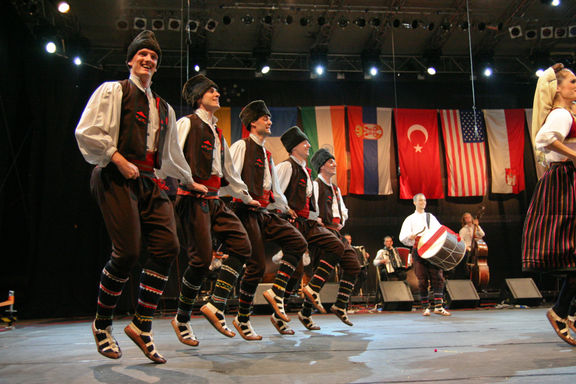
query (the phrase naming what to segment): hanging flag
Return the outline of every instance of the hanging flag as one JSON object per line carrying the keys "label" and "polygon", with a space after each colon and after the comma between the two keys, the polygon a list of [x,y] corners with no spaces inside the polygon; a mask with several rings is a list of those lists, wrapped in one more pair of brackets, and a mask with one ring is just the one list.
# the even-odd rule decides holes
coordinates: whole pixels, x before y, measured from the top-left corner
{"label": "hanging flag", "polygon": [[525,189],[524,162],[524,134],[525,118],[523,109],[508,109],[506,110],[484,110],[490,156],[492,185],[491,189],[493,193],[510,193],[517,194]]}
{"label": "hanging flag", "polygon": [[340,188],[342,195],[348,194],[348,182],[347,175],[348,165],[346,147],[345,118],[345,106],[322,106],[320,107],[301,107],[302,129],[310,139],[311,147],[310,151],[311,155],[319,149],[324,148],[328,150],[334,155],[337,165],[337,169],[336,180],[333,180]]}
{"label": "hanging flag", "polygon": [[400,174],[400,199],[411,199],[416,193],[424,193],[428,199],[440,199],[444,197],[442,185],[440,162],[437,115],[437,110],[395,109],[396,133],[397,137]]}
{"label": "hanging flag", "polygon": [[215,116],[218,120],[217,124],[218,128],[222,130],[222,133],[228,144],[228,145],[232,145],[236,141],[248,135],[243,134],[242,125],[238,116],[242,108],[236,107],[222,107],[214,113]]}
{"label": "hanging flag", "polygon": [[480,111],[476,111],[476,119],[472,110],[441,110],[441,117],[446,159],[448,188],[448,196],[460,197],[467,196],[485,196],[487,188],[485,144],[485,127],[483,115]]}
{"label": "hanging flag", "polygon": [[350,154],[351,163],[349,192],[354,194],[377,195],[387,195],[392,194],[392,190],[390,178],[390,153],[391,131],[391,120],[392,110],[388,108],[365,107],[349,106],[348,111]]}

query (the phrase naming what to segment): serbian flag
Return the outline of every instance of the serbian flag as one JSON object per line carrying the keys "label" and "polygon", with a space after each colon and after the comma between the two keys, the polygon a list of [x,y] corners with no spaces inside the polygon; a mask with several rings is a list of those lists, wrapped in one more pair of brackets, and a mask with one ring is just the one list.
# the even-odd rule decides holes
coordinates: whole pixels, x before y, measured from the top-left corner
{"label": "serbian flag", "polygon": [[396,133],[397,137],[400,174],[400,199],[412,199],[415,194],[423,192],[428,199],[440,199],[444,197],[441,175],[438,132],[437,115],[437,110],[395,109]]}
{"label": "serbian flag", "polygon": [[[348,194],[348,182],[347,175],[348,165],[346,147],[345,118],[345,106],[321,106],[319,107],[301,107],[302,130],[309,137],[311,146],[311,155],[321,148],[324,148],[334,155],[337,165],[336,182],[341,191],[342,195]],[[317,170],[313,170],[314,176]]]}
{"label": "serbian flag", "polygon": [[392,110],[387,108],[348,106],[349,135],[351,167],[349,192],[354,194],[375,195],[387,195],[392,194],[390,175],[390,151],[391,129],[391,118]]}
{"label": "serbian flag", "polygon": [[491,165],[492,185],[492,193],[511,194],[517,194],[525,189],[524,160],[524,139],[525,111],[522,109],[509,109],[505,110],[484,110],[485,119],[487,130]]}
{"label": "serbian flag", "polygon": [[462,197],[467,196],[485,196],[487,188],[485,144],[485,127],[483,115],[480,111],[476,111],[475,116],[473,110],[440,110],[446,158],[448,187],[448,196]]}

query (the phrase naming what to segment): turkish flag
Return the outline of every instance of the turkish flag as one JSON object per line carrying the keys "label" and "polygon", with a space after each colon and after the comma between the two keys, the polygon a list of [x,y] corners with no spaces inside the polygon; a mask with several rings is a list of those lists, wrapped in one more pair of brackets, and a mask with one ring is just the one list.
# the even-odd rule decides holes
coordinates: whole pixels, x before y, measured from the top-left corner
{"label": "turkish flag", "polygon": [[441,175],[439,147],[438,122],[436,110],[395,109],[395,119],[399,158],[400,178],[400,199],[411,199],[416,193],[422,193],[429,199],[439,199],[444,198]]}

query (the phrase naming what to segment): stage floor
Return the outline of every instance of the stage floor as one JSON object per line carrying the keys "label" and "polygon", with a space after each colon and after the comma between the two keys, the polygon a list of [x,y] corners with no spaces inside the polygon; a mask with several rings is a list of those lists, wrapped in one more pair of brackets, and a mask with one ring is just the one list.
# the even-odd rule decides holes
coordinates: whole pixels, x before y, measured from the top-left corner
{"label": "stage floor", "polygon": [[[0,383],[108,383],[112,384],[151,383],[357,383],[391,382],[398,383],[437,382],[573,383],[576,376],[576,349],[562,342],[555,334],[545,318],[546,308],[530,309],[454,310],[452,317],[422,317],[419,312],[382,312],[350,315],[355,326],[349,328],[333,315],[315,315],[316,322],[323,328],[319,331],[306,331],[293,313],[291,325],[297,333],[292,336],[280,336],[270,323],[269,316],[254,316],[252,323],[264,339],[258,342],[248,342],[237,336],[231,340],[219,334],[202,318],[194,317],[192,323],[201,345],[193,349],[179,343],[169,323],[169,318],[157,318],[154,323],[156,346],[169,362],[163,365],[153,365],[122,332],[129,318],[116,321],[114,333],[124,353],[120,360],[108,360],[97,353],[88,321],[52,321],[18,322],[15,329],[0,333]],[[230,327],[233,317],[227,316]]]}

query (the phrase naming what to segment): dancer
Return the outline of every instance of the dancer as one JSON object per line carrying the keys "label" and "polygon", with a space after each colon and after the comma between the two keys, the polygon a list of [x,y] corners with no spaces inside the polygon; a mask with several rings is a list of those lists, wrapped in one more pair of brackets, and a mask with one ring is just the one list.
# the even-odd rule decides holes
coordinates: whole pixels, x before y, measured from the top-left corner
{"label": "dancer", "polygon": [[522,266],[525,271],[543,271],[567,273],[556,303],[547,313],[547,317],[558,336],[567,343],[574,346],[576,341],[569,331],[576,332],[574,324],[576,311],[573,300],[576,296],[576,239],[574,235],[576,230],[576,190],[574,161],[576,161],[576,122],[571,113],[572,104],[576,99],[576,77],[573,72],[565,68],[559,63],[545,71],[544,75],[539,78],[534,99],[534,114],[537,118],[533,120],[533,129],[536,133],[535,142],[536,149],[543,152],[545,161],[549,167],[537,184],[525,219],[522,240]]}
{"label": "dancer", "polygon": [[153,171],[158,170],[162,177],[171,176],[178,179],[190,189],[197,187],[192,178],[190,169],[177,142],[176,119],[172,107],[150,89],[151,80],[158,67],[162,51],[152,31],[142,31],[128,46],[126,61],[130,69],[130,79],[104,83],[92,94],[75,131],[80,150],[88,163],[95,164],[91,179],[91,189],[101,210],[107,230],[112,242],[112,256],[102,270],[99,288],[96,318],[92,325],[92,329],[99,353],[109,358],[116,359],[122,356],[121,350],[112,334],[112,320],[117,303],[130,272],[140,257],[141,242],[144,238],[148,246],[149,257],[142,271],[138,293],[138,302],[133,320],[125,329],[126,334],[133,340],[149,359],[157,363],[166,363],[165,359],[156,350],[151,330],[153,316],[169,275],[170,266],[179,249],[173,210],[169,199]]}

